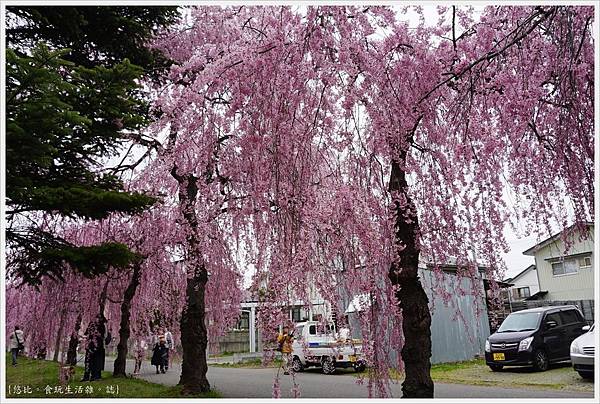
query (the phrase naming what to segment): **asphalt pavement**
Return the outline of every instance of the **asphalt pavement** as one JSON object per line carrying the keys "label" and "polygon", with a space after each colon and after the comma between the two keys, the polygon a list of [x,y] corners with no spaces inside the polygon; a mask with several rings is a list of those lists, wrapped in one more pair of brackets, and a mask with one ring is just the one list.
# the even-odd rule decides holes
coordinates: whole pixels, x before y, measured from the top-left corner
{"label": "asphalt pavement", "polygon": [[[222,394],[226,398],[272,398],[273,382],[278,370],[277,368],[240,368],[209,366],[208,377],[211,386]],[[309,369],[295,376],[302,398],[368,398],[367,378],[362,385],[357,383],[358,379],[349,372],[344,370],[338,370],[335,374],[326,376],[317,369]],[[459,384],[435,383],[435,398],[593,398],[593,392],[574,392],[550,389],[507,388]],[[155,383],[170,385],[177,385],[181,369],[180,363],[174,363],[166,374],[156,374],[154,369],[147,360],[142,366],[140,378]],[[292,389],[293,385],[292,376],[284,375],[280,372],[280,385],[281,397],[293,397]],[[391,387],[392,397],[401,398],[401,385],[395,382]],[[115,358],[107,358],[106,365],[106,370],[111,369]],[[131,373],[133,369],[133,360],[127,360],[127,372]]]}

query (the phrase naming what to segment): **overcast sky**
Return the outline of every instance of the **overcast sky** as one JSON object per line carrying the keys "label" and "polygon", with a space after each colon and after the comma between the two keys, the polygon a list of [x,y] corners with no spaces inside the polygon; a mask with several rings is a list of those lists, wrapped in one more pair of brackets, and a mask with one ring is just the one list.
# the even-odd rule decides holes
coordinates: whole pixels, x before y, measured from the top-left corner
{"label": "overcast sky", "polygon": [[535,236],[531,236],[520,239],[510,230],[505,230],[505,235],[510,248],[510,252],[502,255],[505,261],[508,269],[506,274],[506,278],[512,277],[520,272],[528,266],[534,263],[534,257],[523,255],[522,252],[537,244],[536,238]]}

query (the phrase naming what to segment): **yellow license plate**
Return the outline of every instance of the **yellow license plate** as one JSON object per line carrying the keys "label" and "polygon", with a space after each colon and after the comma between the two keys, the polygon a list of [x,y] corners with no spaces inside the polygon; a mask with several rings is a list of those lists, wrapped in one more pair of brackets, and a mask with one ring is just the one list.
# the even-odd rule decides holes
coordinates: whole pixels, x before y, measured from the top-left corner
{"label": "yellow license plate", "polygon": [[350,355],[349,358],[350,362],[356,362],[357,358],[355,355]]}
{"label": "yellow license plate", "polygon": [[505,354],[503,353],[493,353],[493,359],[496,360],[502,361],[505,360]]}

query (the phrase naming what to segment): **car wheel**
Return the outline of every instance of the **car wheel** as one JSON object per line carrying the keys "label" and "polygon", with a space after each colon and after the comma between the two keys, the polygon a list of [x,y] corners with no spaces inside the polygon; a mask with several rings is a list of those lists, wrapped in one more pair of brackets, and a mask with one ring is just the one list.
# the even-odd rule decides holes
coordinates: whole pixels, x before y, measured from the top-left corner
{"label": "car wheel", "polygon": [[328,356],[324,356],[321,362],[322,368],[323,373],[327,375],[331,374],[335,372],[335,366],[333,361],[331,357]]}
{"label": "car wheel", "polygon": [[357,372],[361,372],[365,370],[366,368],[366,363],[363,361],[357,361],[353,366],[355,371]]}
{"label": "car wheel", "polygon": [[300,372],[305,369],[301,362],[299,358],[300,357],[295,356],[292,361],[292,368],[294,372]]}
{"label": "car wheel", "polygon": [[504,366],[502,365],[489,365],[489,367],[493,372],[497,372],[502,370]]}
{"label": "car wheel", "polygon": [[533,367],[535,371],[542,371],[542,372],[547,370],[549,366],[549,362],[547,354],[543,350],[539,349],[534,351],[533,356]]}
{"label": "car wheel", "polygon": [[592,372],[588,372],[578,371],[579,374],[582,378],[587,379],[594,379],[594,373]]}

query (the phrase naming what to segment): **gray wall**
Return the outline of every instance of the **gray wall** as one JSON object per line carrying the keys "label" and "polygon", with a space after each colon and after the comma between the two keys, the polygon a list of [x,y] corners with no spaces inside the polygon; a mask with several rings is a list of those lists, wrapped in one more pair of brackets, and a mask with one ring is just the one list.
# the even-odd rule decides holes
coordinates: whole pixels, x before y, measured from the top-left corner
{"label": "gray wall", "polygon": [[219,338],[219,349],[220,353],[227,352],[249,352],[250,348],[249,339],[249,334],[248,330],[232,330],[227,333]]}
{"label": "gray wall", "polygon": [[[482,297],[474,297],[470,295],[462,296],[457,292],[460,285],[466,292],[471,290],[472,284],[470,279],[461,279],[452,274],[444,273],[443,278],[438,285],[451,295],[446,306],[441,296],[432,285],[436,285],[436,280],[434,272],[429,270],[421,270],[421,280],[428,296],[433,310],[432,315],[431,335],[432,341],[432,363],[441,363],[471,360],[477,355],[483,355],[486,338],[490,335],[488,316],[483,290],[484,288],[483,281],[479,280],[478,286],[482,292]],[[476,300],[479,300],[481,312],[477,316],[476,309]],[[462,316],[462,320],[458,315]]]}
{"label": "gray wall", "polygon": [[[250,352],[249,330],[245,329],[243,330],[232,330],[228,332],[224,335],[219,338],[219,352],[221,353],[225,352],[234,353]],[[260,340],[258,333],[256,330],[256,341],[259,342]]]}
{"label": "gray wall", "polygon": [[[453,274],[444,272],[438,282],[434,272],[427,269],[420,269],[420,277],[424,288],[428,296],[432,310],[431,336],[432,340],[432,363],[460,362],[473,359],[478,355],[484,356],[485,339],[490,335],[489,323],[483,282],[480,278],[475,286],[481,291],[482,297],[474,297],[469,294],[462,296],[458,293],[458,286],[469,293],[474,288],[470,279],[461,279]],[[354,338],[360,338],[360,324],[357,313],[350,313],[349,318]],[[439,291],[441,287],[450,297],[446,306]],[[396,356],[395,352],[390,352],[390,363],[396,363]],[[476,312],[476,300],[480,303],[480,314]],[[350,301],[346,301],[346,307]],[[462,316],[462,320],[458,315]]]}

